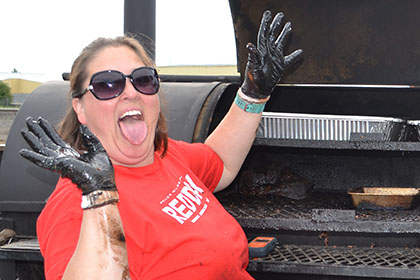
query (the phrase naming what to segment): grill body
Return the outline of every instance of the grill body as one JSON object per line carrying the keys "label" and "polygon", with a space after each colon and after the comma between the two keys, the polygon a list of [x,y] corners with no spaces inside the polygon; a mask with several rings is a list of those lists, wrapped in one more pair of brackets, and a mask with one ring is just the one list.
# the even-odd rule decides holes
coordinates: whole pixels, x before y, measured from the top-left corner
{"label": "grill body", "polygon": [[[258,279],[378,279],[420,279],[419,253],[420,239],[420,209],[417,202],[411,209],[367,209],[355,207],[347,191],[360,187],[390,187],[417,188],[420,184],[420,142],[396,138],[392,139],[379,138],[350,138],[308,139],[304,137],[290,137],[286,134],[273,135],[261,133],[257,138],[238,176],[230,187],[217,196],[225,207],[240,223],[250,239],[259,235],[276,237],[280,242],[268,257],[250,260],[249,271]],[[292,85],[279,85],[268,105],[268,114],[307,114],[311,116],[338,116],[345,119],[355,115],[370,117],[397,118],[403,120],[416,119],[420,116],[416,105],[420,102],[417,88],[374,86],[368,88],[356,85],[341,86],[325,85],[310,86]],[[285,197],[285,190],[292,192],[294,187],[302,192],[302,185],[308,186],[304,196],[298,199]],[[275,121],[263,123],[267,130],[287,125]],[[374,106],[374,99],[380,100],[384,106]]]}

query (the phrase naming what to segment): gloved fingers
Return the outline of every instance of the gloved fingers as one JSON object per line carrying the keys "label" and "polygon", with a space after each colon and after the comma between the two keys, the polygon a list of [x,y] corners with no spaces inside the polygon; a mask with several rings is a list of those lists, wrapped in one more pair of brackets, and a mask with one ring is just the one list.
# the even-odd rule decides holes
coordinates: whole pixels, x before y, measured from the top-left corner
{"label": "gloved fingers", "polygon": [[37,120],[40,126],[45,132],[48,137],[59,147],[57,151],[60,155],[67,156],[76,157],[76,158],[80,157],[80,154],[75,150],[59,136],[57,132],[53,126],[45,119],[41,117]]}
{"label": "gloved fingers", "polygon": [[41,167],[52,171],[56,171],[55,166],[54,159],[53,157],[49,157],[26,149],[21,149],[19,153],[20,153],[21,156],[35,164]]}
{"label": "gloved fingers", "polygon": [[26,118],[26,123],[29,130],[31,132],[39,139],[39,141],[44,147],[49,148],[53,150],[56,150],[60,147],[54,143],[44,130],[40,125],[38,121],[36,121],[31,117]]}
{"label": "gloved fingers", "polygon": [[45,146],[43,142],[33,133],[32,132],[25,129],[21,130],[22,135],[25,140],[32,149],[33,150],[37,153],[47,156],[52,156],[56,154],[52,151],[52,150]]}
{"label": "gloved fingers", "polygon": [[290,22],[287,22],[284,26],[281,33],[280,34],[275,42],[275,47],[277,51],[283,52],[283,50],[284,46],[287,41],[287,39],[289,36],[292,30],[292,26]]}
{"label": "gloved fingers", "polygon": [[270,29],[269,28],[269,23],[271,19],[271,12],[268,10],[263,13],[263,16],[260,25],[257,38],[257,46],[258,50],[261,54],[265,54],[267,49],[268,39]]}
{"label": "gloved fingers", "polygon": [[301,49],[297,49],[299,50],[296,50],[292,53],[284,57],[284,62],[286,67],[290,66],[288,65],[293,65],[295,62],[299,60],[303,52],[303,50]]}
{"label": "gloved fingers", "polygon": [[54,127],[45,119],[41,117],[39,117],[38,120],[38,122],[40,126],[44,131],[46,134],[53,142],[62,147],[66,147],[67,145],[60,137],[57,133]]}
{"label": "gloved fingers", "polygon": [[269,41],[270,45],[271,45],[275,44],[276,40],[276,39],[280,33],[280,32],[282,29],[282,21],[284,17],[284,15],[282,12],[278,12],[280,13],[277,13],[272,22],[270,26],[270,30]]}
{"label": "gloved fingers", "polygon": [[103,152],[105,151],[102,145],[99,140],[90,130],[87,126],[83,125],[80,126],[80,131],[83,138],[84,143],[87,149],[88,149],[88,153],[97,152]]}
{"label": "gloved fingers", "polygon": [[260,57],[258,51],[253,43],[248,43],[246,47],[247,47],[248,51],[248,61],[247,65],[248,67],[248,71],[251,71],[253,74],[260,66]]}

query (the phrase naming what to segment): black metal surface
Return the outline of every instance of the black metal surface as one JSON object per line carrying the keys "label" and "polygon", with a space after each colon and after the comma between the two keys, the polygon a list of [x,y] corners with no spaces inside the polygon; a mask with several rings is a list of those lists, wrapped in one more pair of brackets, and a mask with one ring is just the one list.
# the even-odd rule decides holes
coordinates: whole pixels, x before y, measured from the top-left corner
{"label": "black metal surface", "polygon": [[226,210],[237,219],[241,226],[246,229],[279,231],[278,230],[317,232],[325,231],[330,232],[365,233],[369,234],[374,233],[393,233],[397,234],[408,233],[420,233],[420,208],[417,207],[411,210],[384,210],[378,211],[358,209],[354,209],[349,195],[341,193],[321,192],[313,193],[307,199],[299,200],[294,200],[282,197],[268,196],[247,196],[236,194],[229,195],[221,198],[220,199]]}
{"label": "black metal surface", "polygon": [[420,142],[396,142],[374,141],[344,141],[324,140],[320,141],[316,140],[305,140],[285,139],[263,138],[256,138],[253,145],[260,146],[285,147],[309,149],[317,149],[340,150],[351,150],[374,151],[382,151],[409,152],[416,152],[420,151]]}
{"label": "black metal surface", "polygon": [[22,262],[18,261],[15,265],[16,273],[16,278],[13,279],[26,280],[43,280],[45,279],[43,262]]}
{"label": "black metal surface", "polygon": [[411,0],[348,0],[284,0],[280,1],[266,0],[259,1],[249,0],[229,0],[230,4],[234,26],[237,45],[238,63],[242,74],[246,65],[247,51],[245,47],[248,42],[255,42],[263,11],[269,8],[273,13],[281,11],[285,12],[285,21],[292,21],[293,31],[289,46],[285,49],[290,52],[301,47],[304,51],[303,58],[300,65],[285,79],[285,83],[378,84],[419,84],[420,80],[419,74],[420,66],[418,52],[418,43],[420,39],[420,35],[417,31],[420,21],[418,14],[420,2]]}
{"label": "black metal surface", "polygon": [[[387,279],[420,279],[420,207],[409,210],[373,210],[355,209],[351,201],[350,196],[344,193],[316,192],[306,199],[296,200],[275,196],[247,196],[236,193],[219,195],[219,199],[227,211],[232,214],[244,229],[250,239],[256,236],[275,236],[280,243],[268,257],[250,260],[248,270],[259,279],[291,279],[289,277],[296,279],[341,279],[340,277],[351,279],[368,279],[372,278]],[[326,278],[314,278],[323,276]]]}
{"label": "black metal surface", "polygon": [[302,178],[302,182],[307,180],[314,190],[336,191],[347,192],[348,189],[366,186],[379,187],[418,187],[420,183],[420,151],[404,151],[395,150],[391,151],[373,150],[330,149],[326,148],[319,149],[315,148],[254,146],[249,155],[232,188],[238,187],[244,193],[251,188],[240,188],[239,183],[252,185],[252,182],[247,182],[243,176],[249,170],[254,170],[262,178],[277,175],[272,170],[278,170],[279,175],[284,170],[288,169]]}
{"label": "black metal surface", "polygon": [[1,216],[0,217],[0,229],[11,229],[17,232],[21,235],[28,236],[36,236],[36,221],[40,212],[43,208],[46,202],[40,201],[28,201],[22,200],[20,201],[0,201]]}
{"label": "black metal surface", "polygon": [[[219,97],[227,87],[227,85],[220,82],[198,83],[183,83],[162,83],[162,88],[166,112],[165,113],[168,125],[168,133],[171,138],[188,142],[193,142],[194,139],[199,139],[202,141],[207,134],[208,128],[202,131],[206,135],[194,135],[196,132],[201,130],[201,126],[208,127],[215,107]],[[209,115],[204,123],[198,123],[199,117],[203,110],[206,111]],[[207,100],[210,105],[204,108],[203,107]],[[216,95],[216,99],[212,97]]]}
{"label": "black metal surface", "polygon": [[394,248],[348,247],[334,247],[312,246],[285,244],[279,244],[268,257],[251,260],[247,270],[252,271],[266,271],[284,273],[302,273],[320,275],[333,275],[363,277],[375,277],[383,279],[420,279],[420,248]]}
{"label": "black metal surface", "polygon": [[0,260],[4,260],[25,261],[34,261],[43,262],[44,260],[42,256],[39,251],[17,250],[12,250],[0,249]]}
{"label": "black metal surface", "polygon": [[131,0],[124,0],[124,34],[129,34],[133,35],[142,43],[146,50],[153,59],[155,58],[155,54],[156,20],[155,22],[156,14],[156,1],[154,0],[141,1]]}
{"label": "black metal surface", "polygon": [[[0,201],[36,201],[40,202],[45,200],[49,195],[58,178],[58,174],[47,171],[22,158],[19,154],[19,150],[27,145],[20,133],[21,129],[26,127],[25,123],[27,116],[33,116],[35,119],[41,116],[48,120],[55,126],[65,114],[66,100],[66,94],[69,88],[68,82],[51,82],[46,83],[34,90],[27,98],[16,116],[8,135],[5,152],[4,151],[0,168],[0,177],[1,183],[0,188],[1,194]],[[0,209],[3,213],[4,210]]]}
{"label": "black metal surface", "polygon": [[6,261],[0,260],[0,279],[9,280],[44,280],[45,278],[43,264],[43,262],[33,261]]}
{"label": "black metal surface", "polygon": [[211,123],[215,116],[215,112],[217,105],[223,96],[235,94],[238,89],[239,85],[232,83],[221,83],[210,93],[205,101],[202,105],[200,113],[196,121],[195,125],[194,134],[191,142],[201,142],[203,143],[211,132]]}
{"label": "black metal surface", "polygon": [[43,265],[44,260],[39,250],[39,245],[36,239],[21,238],[17,237],[16,240],[12,239],[14,241],[0,246],[0,279],[6,279],[39,280],[45,279]]}
{"label": "black metal surface", "polygon": [[265,111],[270,112],[306,113],[319,114],[347,115],[366,116],[375,116],[390,117],[406,119],[420,119],[420,112],[416,106],[420,103],[420,88],[416,87],[381,85],[367,87],[363,85],[349,85],[345,86],[333,85],[278,85],[267,104]]}

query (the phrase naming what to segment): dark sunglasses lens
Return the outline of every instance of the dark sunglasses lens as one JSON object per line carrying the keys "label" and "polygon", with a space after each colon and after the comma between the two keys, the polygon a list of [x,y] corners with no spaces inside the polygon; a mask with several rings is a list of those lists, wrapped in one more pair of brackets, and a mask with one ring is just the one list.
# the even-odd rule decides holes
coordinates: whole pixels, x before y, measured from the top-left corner
{"label": "dark sunglasses lens", "polygon": [[115,97],[119,95],[123,91],[125,84],[125,77],[122,76],[121,73],[115,72],[103,72],[99,73],[93,77],[91,84],[93,88],[93,92],[98,99],[110,99]]}
{"label": "dark sunglasses lens", "polygon": [[135,70],[132,74],[133,83],[137,90],[144,94],[152,95],[157,93],[159,88],[159,83],[158,78],[154,69],[152,68],[140,68]]}

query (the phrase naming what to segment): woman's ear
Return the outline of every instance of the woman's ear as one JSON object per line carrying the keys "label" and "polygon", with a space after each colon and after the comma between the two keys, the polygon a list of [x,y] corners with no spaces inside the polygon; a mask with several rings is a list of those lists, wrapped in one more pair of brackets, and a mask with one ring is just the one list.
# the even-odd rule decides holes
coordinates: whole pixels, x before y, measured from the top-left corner
{"label": "woman's ear", "polygon": [[76,113],[77,116],[80,123],[86,125],[86,117],[84,111],[84,107],[83,103],[80,98],[73,98],[72,101],[72,105],[73,109]]}

